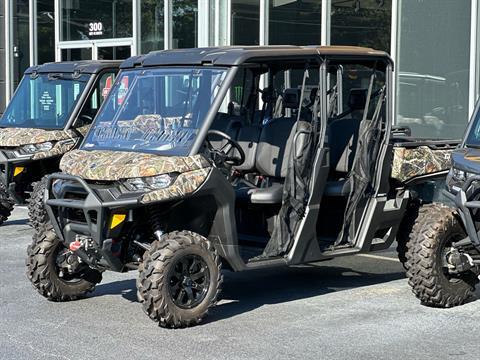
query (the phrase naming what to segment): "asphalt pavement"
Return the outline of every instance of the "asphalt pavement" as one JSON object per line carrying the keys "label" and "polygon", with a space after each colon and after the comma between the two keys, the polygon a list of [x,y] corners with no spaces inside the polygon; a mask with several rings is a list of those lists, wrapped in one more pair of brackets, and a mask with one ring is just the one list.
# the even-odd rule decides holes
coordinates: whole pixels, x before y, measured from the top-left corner
{"label": "asphalt pavement", "polygon": [[0,228],[0,359],[271,359],[480,359],[479,317],[480,300],[452,309],[434,309],[421,306],[409,289],[403,270],[393,250],[369,255],[351,256],[302,267],[235,273],[226,272],[221,301],[200,326],[185,329],[171,330],[160,328],[145,315],[136,299],[135,272],[125,274],[105,273],[103,281],[88,298],[68,303],[53,303],[42,298],[31,286],[25,275],[24,257],[33,231],[27,224],[27,213],[25,208],[17,208],[9,221]]}

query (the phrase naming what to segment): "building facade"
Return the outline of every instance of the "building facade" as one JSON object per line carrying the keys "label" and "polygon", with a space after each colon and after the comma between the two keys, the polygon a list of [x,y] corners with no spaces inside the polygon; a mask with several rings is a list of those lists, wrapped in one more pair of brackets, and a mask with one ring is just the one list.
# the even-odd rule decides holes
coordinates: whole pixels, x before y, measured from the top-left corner
{"label": "building facade", "polygon": [[27,66],[46,62],[87,59],[122,59],[133,55],[161,49],[232,45],[354,45],[371,47],[389,52],[396,63],[396,121],[398,125],[409,126],[416,137],[460,138],[479,94],[480,64],[479,8],[476,0],[47,0],[0,0],[0,56],[0,113],[11,97]]}

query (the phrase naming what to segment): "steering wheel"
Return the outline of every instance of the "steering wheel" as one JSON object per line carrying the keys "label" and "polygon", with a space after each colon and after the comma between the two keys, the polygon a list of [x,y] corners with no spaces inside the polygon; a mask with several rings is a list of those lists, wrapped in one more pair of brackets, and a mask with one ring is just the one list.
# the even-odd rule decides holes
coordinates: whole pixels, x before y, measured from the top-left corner
{"label": "steering wheel", "polygon": [[[221,131],[217,130],[209,130],[206,137],[206,142],[208,150],[214,155],[214,162],[220,161],[231,166],[238,166],[244,163],[246,158],[245,153],[239,144],[232,137]],[[221,138],[227,142],[217,150],[214,146],[211,141],[213,136],[217,136]],[[238,151],[239,156],[229,154],[233,148]]]}
{"label": "steering wheel", "polygon": [[86,114],[81,114],[83,115],[80,115],[78,120],[81,121],[81,126],[84,125],[89,124],[93,122],[93,117],[90,116]]}

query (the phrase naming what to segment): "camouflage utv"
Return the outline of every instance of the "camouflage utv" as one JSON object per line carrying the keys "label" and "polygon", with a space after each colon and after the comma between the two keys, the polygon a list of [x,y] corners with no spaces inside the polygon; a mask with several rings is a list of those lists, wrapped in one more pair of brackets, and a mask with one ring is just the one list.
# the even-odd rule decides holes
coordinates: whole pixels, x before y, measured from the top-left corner
{"label": "camouflage utv", "polygon": [[439,185],[445,177],[452,144],[439,142],[412,142],[405,129],[392,129],[392,61],[386,53],[365,48],[273,46],[269,47],[241,47],[160,51],[126,60],[113,88],[80,148],[65,155],[60,164],[61,172],[48,177],[46,207],[51,223],[36,233],[27,257],[27,274],[32,283],[45,298],[55,301],[73,300],[93,290],[106,270],[122,272],[138,268],[138,297],[146,314],[163,327],[181,327],[197,324],[217,301],[222,281],[221,268],[237,271],[295,265],[389,248],[398,234],[409,234],[420,203],[433,201],[439,194]]}
{"label": "camouflage utv", "polygon": [[453,151],[450,171],[447,177],[445,195],[450,201],[448,206],[443,203],[436,203],[424,205],[420,210],[411,234],[408,249],[408,268],[407,275],[414,294],[421,300],[422,304],[429,306],[446,308],[461,305],[474,298],[474,291],[480,277],[480,240],[479,236],[480,220],[480,102],[478,102],[471,121],[461,145]]}
{"label": "camouflage utv", "polygon": [[0,121],[0,225],[8,218],[15,204],[28,204],[30,222],[36,228],[46,221],[46,213],[42,204],[46,181],[46,175],[59,170],[59,163],[62,155],[78,146],[86,133],[99,107],[112,85],[120,62],[81,61],[80,62],[49,63],[39,66],[34,66],[27,69],[21,82]]}

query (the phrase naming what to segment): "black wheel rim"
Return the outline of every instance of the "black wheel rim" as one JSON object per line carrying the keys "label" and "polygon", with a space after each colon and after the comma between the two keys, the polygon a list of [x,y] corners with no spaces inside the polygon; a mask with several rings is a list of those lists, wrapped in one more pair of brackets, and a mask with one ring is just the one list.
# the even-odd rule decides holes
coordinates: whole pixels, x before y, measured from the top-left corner
{"label": "black wheel rim", "polygon": [[80,279],[81,274],[77,272],[71,274],[64,266],[68,261],[67,257],[71,256],[75,257],[76,255],[73,254],[66,248],[60,243],[59,243],[56,248],[54,252],[54,259],[55,263],[54,264],[58,278],[62,281],[66,283],[77,283],[82,280]]}
{"label": "black wheel rim", "polygon": [[210,283],[210,272],[206,263],[199,255],[190,254],[183,256],[174,263],[169,274],[168,281],[168,286],[170,295],[174,304],[179,307],[185,309],[190,309],[196,307],[205,299]]}
{"label": "black wheel rim", "polygon": [[451,247],[453,243],[459,241],[465,237],[465,235],[460,233],[452,233],[447,239],[441,248],[440,247],[441,256],[440,258],[443,275],[449,283],[455,284],[461,282],[466,275],[465,273],[461,274],[453,274],[449,271],[447,257]]}

